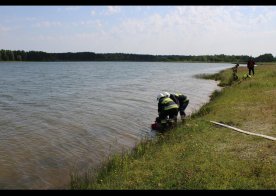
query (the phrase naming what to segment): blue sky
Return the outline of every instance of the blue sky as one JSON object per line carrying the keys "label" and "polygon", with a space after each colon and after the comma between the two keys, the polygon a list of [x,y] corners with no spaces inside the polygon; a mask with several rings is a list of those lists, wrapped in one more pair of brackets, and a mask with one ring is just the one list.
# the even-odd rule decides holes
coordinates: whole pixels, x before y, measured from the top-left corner
{"label": "blue sky", "polygon": [[271,53],[276,57],[276,6],[0,6],[0,49],[17,50],[23,50],[28,51],[33,50],[49,52],[70,52],[87,51],[99,53],[112,53],[117,52],[128,53],[162,55],[211,55],[215,54],[238,55],[249,55],[256,56],[266,53]]}

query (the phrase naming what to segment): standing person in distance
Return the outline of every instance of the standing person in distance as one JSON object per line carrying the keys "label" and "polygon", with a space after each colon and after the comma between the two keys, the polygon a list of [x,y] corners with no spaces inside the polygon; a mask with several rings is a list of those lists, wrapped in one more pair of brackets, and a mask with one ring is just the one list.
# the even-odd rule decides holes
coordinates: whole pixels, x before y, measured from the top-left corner
{"label": "standing person in distance", "polygon": [[251,75],[251,71],[254,76],[254,69],[255,63],[252,57],[248,60],[247,65],[247,67],[249,71],[249,75]]}

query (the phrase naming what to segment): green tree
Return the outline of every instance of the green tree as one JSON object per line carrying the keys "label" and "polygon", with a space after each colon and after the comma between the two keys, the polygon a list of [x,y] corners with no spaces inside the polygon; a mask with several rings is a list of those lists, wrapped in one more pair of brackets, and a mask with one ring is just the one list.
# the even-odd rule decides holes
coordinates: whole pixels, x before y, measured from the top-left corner
{"label": "green tree", "polygon": [[16,58],[17,61],[22,61],[22,56],[21,55],[17,55]]}
{"label": "green tree", "polygon": [[9,57],[9,61],[14,61],[15,60],[14,53],[13,51],[9,50],[8,50],[7,54]]}
{"label": "green tree", "polygon": [[256,58],[255,57],[255,61],[262,62],[270,62],[274,61],[274,59],[273,55],[269,53],[270,54],[265,54],[261,55]]}
{"label": "green tree", "polygon": [[9,61],[9,55],[8,57],[7,52],[8,51],[4,50],[2,52],[2,57],[3,61]]}

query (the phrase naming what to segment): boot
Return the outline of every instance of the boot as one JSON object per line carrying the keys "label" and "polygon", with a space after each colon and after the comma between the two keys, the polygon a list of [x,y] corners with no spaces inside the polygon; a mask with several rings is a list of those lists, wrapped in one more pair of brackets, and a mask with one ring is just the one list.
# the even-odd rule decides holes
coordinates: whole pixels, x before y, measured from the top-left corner
{"label": "boot", "polygon": [[168,123],[161,123],[160,126],[160,131],[163,132],[167,130],[168,128]]}
{"label": "boot", "polygon": [[174,127],[173,126],[174,119],[173,121],[173,119],[169,119],[168,122],[169,129],[170,128]]}
{"label": "boot", "polygon": [[177,116],[175,116],[174,118],[174,122],[176,125],[177,121]]}

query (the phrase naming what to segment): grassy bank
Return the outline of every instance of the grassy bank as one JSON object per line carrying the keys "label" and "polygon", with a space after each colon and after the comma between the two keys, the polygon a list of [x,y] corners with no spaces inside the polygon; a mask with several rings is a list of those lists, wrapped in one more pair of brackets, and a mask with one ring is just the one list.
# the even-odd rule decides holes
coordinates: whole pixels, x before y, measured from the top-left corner
{"label": "grassy bank", "polygon": [[[177,128],[160,135],[153,140],[141,142],[136,148],[128,153],[114,156],[102,166],[95,177],[95,171],[88,171],[85,176],[72,175],[71,188],[76,189],[276,189],[276,142],[260,137],[248,135],[215,125],[208,122],[212,120],[224,123],[244,130],[276,137],[276,64],[272,65],[262,65],[255,67],[255,77],[239,82],[232,82],[230,78],[232,74],[231,70],[226,70],[209,78],[217,78],[221,80],[221,85],[225,86],[222,91],[213,93],[210,103],[203,106],[200,111],[193,115]],[[241,79],[243,74],[248,72],[246,68],[239,68],[238,75]]]}

